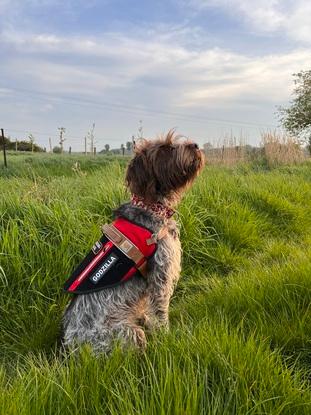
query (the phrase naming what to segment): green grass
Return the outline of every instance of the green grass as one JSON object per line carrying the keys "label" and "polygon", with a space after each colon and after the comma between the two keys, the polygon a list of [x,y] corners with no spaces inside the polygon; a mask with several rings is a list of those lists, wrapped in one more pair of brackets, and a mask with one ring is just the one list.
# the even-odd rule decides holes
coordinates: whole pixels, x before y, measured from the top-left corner
{"label": "green grass", "polygon": [[[160,332],[149,335],[147,352],[140,354],[131,350],[123,354],[117,347],[111,356],[95,358],[87,346],[77,355],[61,355],[57,348],[57,339],[62,312],[68,299],[62,292],[62,283],[100,234],[99,225],[111,218],[111,209],[127,199],[128,195],[123,185],[125,160],[101,157],[95,159],[73,156],[8,156],[9,170],[0,167],[0,368],[0,413],[6,415],[79,414],[152,414],[156,415],[231,414],[311,414],[310,364],[311,356],[311,165],[291,166],[270,170],[241,166],[231,169],[207,167],[192,189],[185,197],[178,211],[183,249],[183,266],[182,277],[172,300],[170,315],[171,325],[169,333]],[[80,164],[78,170],[72,168],[77,160]]]}

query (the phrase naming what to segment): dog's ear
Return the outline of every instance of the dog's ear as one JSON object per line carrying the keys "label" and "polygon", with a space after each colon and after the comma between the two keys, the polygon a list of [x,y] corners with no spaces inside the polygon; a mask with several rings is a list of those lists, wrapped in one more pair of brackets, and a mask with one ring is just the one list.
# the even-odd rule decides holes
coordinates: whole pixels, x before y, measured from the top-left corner
{"label": "dog's ear", "polygon": [[125,179],[127,187],[128,187],[132,194],[135,194],[145,199],[146,202],[154,200],[156,193],[156,186],[155,179],[150,162],[148,162],[145,149],[140,146],[135,150],[136,154],[129,164],[127,170]]}

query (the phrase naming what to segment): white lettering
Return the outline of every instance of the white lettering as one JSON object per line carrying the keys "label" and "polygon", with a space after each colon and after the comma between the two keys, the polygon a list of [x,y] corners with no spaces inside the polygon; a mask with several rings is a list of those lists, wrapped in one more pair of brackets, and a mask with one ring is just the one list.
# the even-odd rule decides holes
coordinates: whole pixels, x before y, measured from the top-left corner
{"label": "white lettering", "polygon": [[95,283],[97,283],[100,279],[117,260],[119,258],[115,257],[117,256],[111,255],[104,263],[101,267],[96,273],[96,274],[91,277],[91,281]]}

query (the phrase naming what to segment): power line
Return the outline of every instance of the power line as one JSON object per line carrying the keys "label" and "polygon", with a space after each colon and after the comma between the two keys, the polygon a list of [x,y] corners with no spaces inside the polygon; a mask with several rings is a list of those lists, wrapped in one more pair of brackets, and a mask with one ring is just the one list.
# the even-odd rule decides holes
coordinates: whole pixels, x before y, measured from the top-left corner
{"label": "power line", "polygon": [[[41,132],[37,131],[33,131],[32,129],[24,130],[16,129],[8,127],[7,126],[7,130],[10,132],[25,133],[27,134],[31,132],[34,134],[42,135],[55,138],[59,138],[59,136],[54,133]],[[69,140],[69,139],[75,141],[83,141],[83,136],[80,137],[76,136],[75,137],[66,135],[66,139]],[[113,142],[118,141],[120,140],[118,139],[106,139],[104,138],[101,140]]]}
{"label": "power line", "polygon": [[49,93],[36,91],[31,91],[26,89],[16,88],[5,88],[16,92],[33,96],[36,98],[43,99],[39,96],[47,97],[53,100],[68,101],[77,105],[86,104],[105,108],[110,111],[119,111],[135,113],[157,114],[165,116],[178,118],[185,121],[193,121],[205,123],[227,124],[232,125],[234,124],[239,125],[246,125],[256,127],[264,127],[277,128],[276,125],[233,120],[217,118],[210,118],[198,115],[190,115],[179,113],[147,108],[136,106],[131,106],[124,104],[118,104],[110,102],[100,102],[84,98],[69,96],[54,95]]}

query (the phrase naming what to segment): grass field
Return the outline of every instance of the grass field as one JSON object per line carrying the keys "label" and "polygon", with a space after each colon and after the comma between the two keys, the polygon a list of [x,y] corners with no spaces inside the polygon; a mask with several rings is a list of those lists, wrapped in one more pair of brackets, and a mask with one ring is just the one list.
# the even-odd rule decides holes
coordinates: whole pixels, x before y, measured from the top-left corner
{"label": "grass field", "polygon": [[109,357],[95,358],[86,346],[79,355],[60,356],[56,343],[62,311],[69,298],[62,293],[62,284],[75,266],[98,237],[100,224],[110,219],[111,209],[129,197],[123,185],[125,160],[100,157],[93,159],[81,158],[79,167],[75,164],[78,158],[65,156],[9,156],[9,170],[0,167],[0,311],[1,315],[0,354],[0,415],[91,414],[139,415],[250,414],[311,414],[310,366],[311,356],[311,163],[268,170],[247,165],[231,168],[207,167],[183,201],[178,211],[184,253],[182,277],[172,301],[170,314],[171,328],[169,333],[158,332],[149,337],[147,353],[139,354],[130,350],[124,355],[118,349]]}

